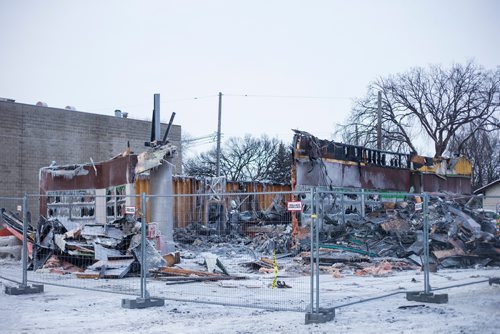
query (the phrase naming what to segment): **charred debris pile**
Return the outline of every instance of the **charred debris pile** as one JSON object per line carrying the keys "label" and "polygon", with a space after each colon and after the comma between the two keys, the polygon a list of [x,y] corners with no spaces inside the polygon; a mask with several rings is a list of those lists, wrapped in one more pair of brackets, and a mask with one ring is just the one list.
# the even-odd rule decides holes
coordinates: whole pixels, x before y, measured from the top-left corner
{"label": "charred debris pile", "polygon": [[[141,264],[141,224],[131,217],[122,218],[109,224],[77,224],[68,220],[62,221],[55,218],[47,219],[41,216],[35,227],[29,226],[27,233],[29,244],[28,248],[31,260],[30,269],[43,273],[74,274],[80,278],[121,278],[127,275],[137,273]],[[15,213],[2,209],[1,214],[2,221],[9,230],[18,231],[17,237],[22,239],[23,222]],[[157,251],[152,243],[147,239],[146,248],[146,258],[148,262],[148,268],[157,268],[167,265],[166,261]]]}
{"label": "charred debris pile", "polygon": [[[379,199],[367,205],[364,217],[355,209],[346,206],[342,212],[338,201],[332,205],[323,207],[323,219],[320,235],[320,264],[327,266],[350,266],[356,269],[374,268],[387,262],[400,269],[419,268],[423,263],[423,221],[422,200],[418,195],[392,203]],[[465,268],[477,266],[500,266],[500,234],[495,220],[485,216],[473,198],[446,194],[440,194],[430,198],[428,219],[430,230],[429,236],[431,269],[444,268]],[[305,265],[310,262],[310,242],[308,224],[308,209],[305,205],[303,215],[298,215],[300,227],[298,235],[292,236],[292,218],[284,206],[274,205],[271,216],[268,210],[257,212],[232,210],[224,222],[225,233],[220,233],[216,225],[210,226],[194,223],[185,228],[176,229],[174,236],[177,241],[189,247],[202,248],[215,244],[230,243],[242,244],[257,252],[269,255],[275,252],[282,255],[297,256]]]}
{"label": "charred debris pile", "polygon": [[[422,267],[424,247],[423,232],[424,216],[420,197],[416,196],[395,202],[379,202],[368,206],[365,216],[349,213],[350,207],[339,215],[338,208],[325,206],[320,245],[320,263],[331,265],[341,263],[355,265],[359,262],[393,262],[400,266],[402,261],[412,266]],[[500,234],[495,220],[487,217],[474,198],[441,194],[440,196],[431,196],[429,202],[429,244],[431,269],[444,268],[463,268],[479,266],[500,266]],[[308,261],[309,256],[304,256],[304,260]]]}
{"label": "charred debris pile", "polygon": [[[417,269],[423,264],[423,211],[415,208],[420,206],[422,200],[417,196],[392,203],[371,200],[363,216],[348,206],[341,210],[337,204],[323,206],[323,217],[320,229],[319,259],[321,267],[337,277],[343,272],[353,272],[360,275],[380,275],[394,270]],[[121,278],[125,276],[138,274],[141,264],[141,247],[140,224],[131,215],[108,224],[78,224],[41,217],[34,227],[28,227],[28,242],[32,245],[31,268],[38,271],[64,274],[72,273],[81,278]],[[215,248],[220,250],[219,255],[230,261],[231,255],[222,253],[225,246],[231,249],[237,244],[254,255],[256,269],[271,267],[266,261],[266,256],[276,253],[279,260],[288,257],[302,264],[301,269],[294,265],[297,272],[306,272],[310,262],[309,209],[305,204],[302,214],[297,214],[299,229],[297,234],[292,233],[292,214],[286,210],[286,201],[277,197],[269,207],[261,211],[239,211],[238,206],[230,202],[227,210],[212,214],[208,224],[194,222],[184,228],[175,228],[174,235],[178,251],[191,253],[202,252]],[[496,221],[485,216],[473,198],[442,195],[429,197],[429,212],[431,269],[446,268],[459,268],[500,265],[500,235]],[[189,270],[173,267],[181,258],[180,254],[161,256],[157,250],[153,238],[146,243],[146,257],[150,271],[158,276],[177,276],[190,275]],[[22,236],[22,221],[16,214],[2,209],[0,217],[4,226]],[[221,279],[229,279],[225,272]],[[220,279],[210,276],[207,280]]]}

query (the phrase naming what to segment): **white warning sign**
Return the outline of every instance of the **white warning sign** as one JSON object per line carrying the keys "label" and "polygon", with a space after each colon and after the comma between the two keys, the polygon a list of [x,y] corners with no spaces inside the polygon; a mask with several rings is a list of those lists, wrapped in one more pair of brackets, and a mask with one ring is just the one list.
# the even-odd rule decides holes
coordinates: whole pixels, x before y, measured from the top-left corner
{"label": "white warning sign", "polygon": [[288,211],[302,211],[302,205],[301,201],[289,201],[291,202],[287,202],[287,207]]}

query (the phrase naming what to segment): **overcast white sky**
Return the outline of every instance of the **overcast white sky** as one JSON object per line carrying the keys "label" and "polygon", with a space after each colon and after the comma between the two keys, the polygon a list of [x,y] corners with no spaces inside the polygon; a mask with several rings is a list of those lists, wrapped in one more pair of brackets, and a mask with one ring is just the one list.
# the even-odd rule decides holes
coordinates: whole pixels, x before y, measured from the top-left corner
{"label": "overcast white sky", "polygon": [[[75,106],[77,110],[112,115],[115,108],[128,112],[131,118],[150,119],[154,93],[161,93],[163,121],[168,121],[171,111],[177,112],[175,123],[183,126],[183,131],[195,137],[215,132],[217,127],[217,92],[224,92],[222,128],[225,137],[248,134],[276,136],[288,141],[292,138],[291,128],[300,128],[323,138],[330,138],[337,123],[343,123],[350,109],[352,98],[364,95],[369,82],[379,76],[404,71],[413,66],[425,66],[430,63],[447,65],[473,58],[488,69],[500,65],[500,1],[346,1],[180,1],[16,1],[0,0],[0,96],[31,104],[42,101],[53,107]],[[261,96],[293,96],[289,97],[265,97]]]}

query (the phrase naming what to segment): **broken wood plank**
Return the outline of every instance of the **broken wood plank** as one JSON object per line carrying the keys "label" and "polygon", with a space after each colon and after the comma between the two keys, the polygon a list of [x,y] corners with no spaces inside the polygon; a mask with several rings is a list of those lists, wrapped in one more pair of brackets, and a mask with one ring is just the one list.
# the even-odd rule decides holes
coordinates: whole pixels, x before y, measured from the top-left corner
{"label": "broken wood plank", "polygon": [[166,265],[169,267],[171,267],[176,264],[180,263],[180,252],[178,251],[170,253],[169,253],[162,256],[165,261],[166,261]]}
{"label": "broken wood plank", "polygon": [[454,256],[461,255],[465,255],[464,251],[459,248],[453,248],[455,249],[443,250],[436,250],[432,252],[434,255],[438,260],[449,257]]}
{"label": "broken wood plank", "polygon": [[188,277],[192,275],[201,276],[206,276],[204,277],[210,276],[212,277],[217,276],[221,276],[218,274],[201,271],[186,269],[179,268],[175,267],[163,267],[156,270],[150,270],[151,273],[161,274],[165,274],[167,276],[181,276]]}
{"label": "broken wood plank", "polygon": [[409,231],[410,227],[409,223],[405,220],[398,218],[393,218],[381,224],[380,223],[381,228],[386,232],[404,232]]}
{"label": "broken wood plank", "polygon": [[198,277],[160,277],[162,276],[154,278],[157,279],[161,281],[165,281],[167,285],[181,284],[201,282],[211,281],[230,280],[242,280],[247,279],[246,277],[242,276],[236,276],[218,275],[220,276]]}

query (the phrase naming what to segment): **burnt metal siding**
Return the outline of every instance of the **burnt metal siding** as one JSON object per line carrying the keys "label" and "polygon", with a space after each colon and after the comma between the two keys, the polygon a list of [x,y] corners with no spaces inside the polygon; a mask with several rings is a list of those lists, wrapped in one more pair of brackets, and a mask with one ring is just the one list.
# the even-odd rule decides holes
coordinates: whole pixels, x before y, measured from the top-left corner
{"label": "burnt metal siding", "polygon": [[133,168],[137,162],[137,156],[131,155],[129,156],[121,157],[103,162],[95,163],[96,173],[92,165],[86,165],[83,167],[88,173],[85,175],[79,175],[70,179],[60,176],[54,177],[49,169],[42,169],[40,175],[40,193],[44,195],[46,191],[55,190],[67,190],[90,189],[104,189],[113,186],[123,185],[134,181],[134,175],[130,173],[130,168]]}
{"label": "burnt metal siding", "polygon": [[433,174],[423,174],[423,191],[428,192],[448,192],[462,194],[472,194],[472,189],[471,180],[469,177],[459,176],[448,176],[444,179]]}
{"label": "burnt metal siding", "polygon": [[296,162],[296,169],[297,185],[318,186],[325,186],[368,189],[402,191],[409,191],[410,187],[410,170],[386,167],[355,165],[351,165],[339,162],[334,162],[324,161],[321,163],[300,160]]}
{"label": "burnt metal siding", "polygon": [[97,171],[97,176],[93,165],[86,165],[82,167],[87,171],[87,175],[78,175],[69,179],[62,176],[53,176],[49,169],[42,169],[40,172],[40,195],[42,195],[40,199],[40,213],[46,212],[47,199],[44,195],[49,191],[64,190],[97,189],[105,189],[109,187],[127,184],[134,182],[134,177],[133,170],[137,162],[137,155],[129,155],[124,157],[119,157],[109,161],[95,163],[95,167]]}
{"label": "burnt metal siding", "polygon": [[[184,176],[173,176],[173,191],[174,195],[192,195],[190,196],[175,196],[173,205],[174,213],[174,227],[185,227],[194,222],[206,223],[206,213],[208,202],[208,196],[196,196],[196,194],[206,194],[205,180],[199,178]],[[246,197],[245,193],[250,193],[255,192],[260,194],[250,196],[241,208],[243,210],[263,210],[270,206],[275,198],[275,194],[266,194],[263,192],[291,192],[291,185],[276,184],[265,182],[246,181],[242,182],[234,181],[227,181],[226,184],[225,194],[223,198],[223,205],[228,209],[230,200],[238,196],[242,199]],[[135,182],[136,195],[144,192],[149,195],[149,177],[145,176],[140,176]],[[291,195],[285,193],[284,200],[291,200]],[[137,198],[137,206],[140,207],[140,198]],[[253,203],[254,207],[249,203]]]}

